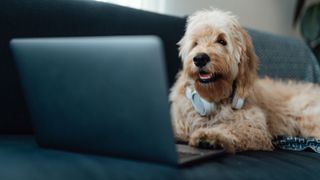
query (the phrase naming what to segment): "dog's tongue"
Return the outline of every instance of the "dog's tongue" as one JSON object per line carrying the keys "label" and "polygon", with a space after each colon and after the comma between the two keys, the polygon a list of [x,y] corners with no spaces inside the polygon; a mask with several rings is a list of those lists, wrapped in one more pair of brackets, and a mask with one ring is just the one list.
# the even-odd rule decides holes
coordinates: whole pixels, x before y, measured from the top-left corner
{"label": "dog's tongue", "polygon": [[200,71],[199,76],[201,79],[210,79],[212,75],[211,73],[201,72]]}

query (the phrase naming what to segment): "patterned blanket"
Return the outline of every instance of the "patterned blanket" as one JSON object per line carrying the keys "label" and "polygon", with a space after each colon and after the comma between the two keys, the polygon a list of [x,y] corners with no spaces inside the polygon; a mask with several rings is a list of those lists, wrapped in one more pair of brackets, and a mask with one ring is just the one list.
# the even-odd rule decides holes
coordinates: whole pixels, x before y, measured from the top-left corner
{"label": "patterned blanket", "polygon": [[278,148],[286,150],[298,151],[302,151],[309,148],[310,149],[311,149],[315,152],[320,153],[320,139],[312,138],[293,137],[276,137],[278,138],[274,139],[273,143],[276,148]]}

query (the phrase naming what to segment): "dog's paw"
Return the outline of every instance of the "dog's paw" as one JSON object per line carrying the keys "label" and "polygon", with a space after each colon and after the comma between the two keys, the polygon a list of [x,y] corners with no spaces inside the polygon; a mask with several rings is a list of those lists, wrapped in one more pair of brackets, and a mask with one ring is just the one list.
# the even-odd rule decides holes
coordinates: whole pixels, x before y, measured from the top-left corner
{"label": "dog's paw", "polygon": [[213,148],[213,149],[221,147],[225,149],[227,152],[231,153],[235,153],[236,149],[236,142],[234,138],[232,137],[228,137],[221,132],[217,131],[216,131],[213,129],[199,129],[192,133],[189,140],[189,145],[202,148]]}

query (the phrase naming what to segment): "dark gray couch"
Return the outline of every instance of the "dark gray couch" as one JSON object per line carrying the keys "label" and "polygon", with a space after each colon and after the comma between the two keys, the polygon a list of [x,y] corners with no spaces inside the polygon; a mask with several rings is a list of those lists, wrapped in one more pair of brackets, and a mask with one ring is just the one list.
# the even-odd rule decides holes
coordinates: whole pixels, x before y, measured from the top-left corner
{"label": "dark gray couch", "polygon": [[[277,150],[273,152],[246,152],[235,155],[228,155],[186,168],[178,168],[152,163],[102,156],[83,154],[64,151],[45,149],[39,148],[34,139],[32,127],[21,89],[20,84],[8,45],[9,40],[15,37],[86,36],[132,35],[151,34],[157,35],[164,41],[169,82],[171,86],[174,81],[174,77],[180,66],[175,43],[182,37],[184,29],[185,19],[176,17],[160,15],[89,0],[0,0],[0,7],[0,135],[0,180],[9,180],[78,179],[98,180],[107,179],[320,179],[320,155],[312,152],[294,152]],[[253,39],[256,50],[261,62],[259,70],[259,75],[267,75],[277,78],[288,78],[320,83],[320,71],[314,56],[302,41],[285,37],[249,30],[249,32]]]}

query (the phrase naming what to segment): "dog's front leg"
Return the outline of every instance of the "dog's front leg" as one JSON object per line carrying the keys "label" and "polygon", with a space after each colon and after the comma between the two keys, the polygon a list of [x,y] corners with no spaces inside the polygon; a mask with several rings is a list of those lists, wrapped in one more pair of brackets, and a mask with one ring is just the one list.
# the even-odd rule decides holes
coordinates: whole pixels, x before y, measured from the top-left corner
{"label": "dog's front leg", "polygon": [[227,123],[222,123],[212,127],[200,128],[194,131],[191,135],[188,143],[192,146],[200,146],[206,144],[213,146],[222,146],[226,151],[230,153],[234,153],[238,151],[255,150],[272,150],[273,146],[271,141],[272,137],[270,134],[263,114],[254,110],[244,110],[236,115],[233,120],[231,120]]}
{"label": "dog's front leg", "polygon": [[206,144],[205,146],[210,147],[222,146],[227,152],[231,153],[235,153],[237,149],[237,143],[239,140],[236,136],[225,130],[218,128],[201,128],[192,133],[189,141],[189,145],[197,147],[200,147]]}

